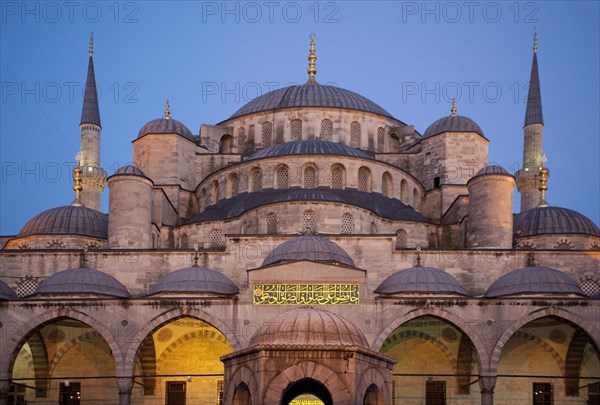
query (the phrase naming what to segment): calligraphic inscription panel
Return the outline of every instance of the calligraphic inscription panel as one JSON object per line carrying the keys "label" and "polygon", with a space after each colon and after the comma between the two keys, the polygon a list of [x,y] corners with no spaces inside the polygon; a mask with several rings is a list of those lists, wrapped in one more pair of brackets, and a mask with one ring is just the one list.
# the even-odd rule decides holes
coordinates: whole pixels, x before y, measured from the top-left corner
{"label": "calligraphic inscription panel", "polygon": [[359,284],[286,284],[262,283],[253,285],[253,303],[256,305],[355,305],[359,304]]}

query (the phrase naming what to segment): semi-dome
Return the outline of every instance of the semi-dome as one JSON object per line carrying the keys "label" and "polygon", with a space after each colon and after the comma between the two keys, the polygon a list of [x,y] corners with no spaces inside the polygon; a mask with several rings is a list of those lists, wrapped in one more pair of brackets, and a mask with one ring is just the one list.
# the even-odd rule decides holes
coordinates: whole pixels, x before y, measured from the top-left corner
{"label": "semi-dome", "polygon": [[239,293],[238,287],[227,277],[221,273],[210,269],[194,265],[194,266],[177,270],[166,275],[159,279],[157,283],[150,289],[150,294],[167,293],[214,293],[219,294],[234,295]]}
{"label": "semi-dome", "polygon": [[569,209],[557,207],[546,206],[533,208],[520,213],[514,216],[513,229],[516,236],[521,237],[532,236],[544,234],[585,234],[600,237],[600,229],[590,219],[579,213]]}
{"label": "semi-dome", "polygon": [[46,295],[93,294],[123,298],[130,296],[125,286],[112,276],[95,269],[82,267],[61,271],[50,276],[40,283],[33,295]]}
{"label": "semi-dome", "polygon": [[370,155],[358,149],[346,145],[327,141],[309,140],[302,140],[298,141],[292,141],[274,145],[256,152],[246,158],[246,161],[264,158],[285,156],[294,155],[330,155],[356,157],[368,159],[373,159]]}
{"label": "semi-dome", "polygon": [[293,238],[281,244],[272,250],[263,261],[262,265],[265,266],[281,262],[301,261],[304,260],[316,262],[339,263],[354,267],[354,263],[351,257],[338,245],[333,242],[318,236],[310,235],[301,236]]}
{"label": "semi-dome", "polygon": [[462,285],[451,275],[437,268],[415,266],[397,272],[391,275],[384,280],[375,291],[378,294],[417,293],[433,294],[446,293],[468,295]]}
{"label": "semi-dome", "polygon": [[573,294],[585,296],[578,283],[569,275],[558,270],[546,267],[536,267],[521,268],[504,275],[495,281],[487,290],[485,294],[486,297],[496,297],[512,295],[529,294]]}
{"label": "semi-dome", "polygon": [[19,232],[18,237],[23,237],[35,235],[73,235],[86,236],[107,239],[108,216],[107,215],[93,209],[81,206],[64,206],[47,210],[39,214],[30,220]]}
{"label": "semi-dome", "polygon": [[325,310],[310,308],[298,308],[286,312],[263,324],[253,336],[250,341],[249,346],[267,345],[284,346],[357,346],[368,348],[368,343],[364,335],[353,323],[339,315]]}
{"label": "semi-dome", "polygon": [[477,123],[471,119],[465,116],[455,115],[450,115],[439,119],[429,126],[424,133],[424,138],[431,137],[441,133],[450,132],[473,132],[483,136],[485,135]]}
{"label": "semi-dome", "polygon": [[18,298],[16,294],[12,288],[4,282],[0,280],[0,301],[3,300],[15,300]]}
{"label": "semi-dome", "polygon": [[134,175],[139,176],[146,177],[143,171],[138,167],[134,165],[126,165],[119,168],[114,172],[113,176],[116,175]]}
{"label": "semi-dome", "polygon": [[336,108],[361,111],[386,116],[392,118],[391,114],[375,103],[368,99],[354,92],[330,85],[321,85],[315,81],[309,81],[302,85],[295,85],[272,91],[262,95],[251,101],[235,112],[229,119],[235,118],[256,113],[291,108],[307,107]]}
{"label": "semi-dome", "polygon": [[194,137],[189,129],[182,123],[168,116],[152,120],[145,124],[140,130],[138,134],[138,139],[148,134],[178,134],[192,141],[195,141]]}

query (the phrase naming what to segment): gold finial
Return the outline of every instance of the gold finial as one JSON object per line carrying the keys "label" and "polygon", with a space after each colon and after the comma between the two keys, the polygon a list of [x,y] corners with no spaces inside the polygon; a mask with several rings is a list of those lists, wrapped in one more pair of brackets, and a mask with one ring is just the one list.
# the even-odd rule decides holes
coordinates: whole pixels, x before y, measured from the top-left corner
{"label": "gold finial", "polygon": [[456,116],[457,111],[456,106],[456,98],[453,98],[452,101],[452,105],[451,114],[452,116]]}
{"label": "gold finial", "polygon": [[534,31],[534,43],[533,50],[535,54],[537,52],[538,44],[537,28],[535,26]]}
{"label": "gold finial", "polygon": [[82,171],[80,167],[75,167],[73,171],[73,178],[75,185],[74,183],[73,189],[75,192],[75,199],[72,203],[71,205],[74,206],[83,206],[83,204],[80,199],[80,192],[81,192],[83,188],[81,184],[81,175]]}
{"label": "gold finial", "polygon": [[170,108],[169,101],[167,98],[166,103],[164,115],[163,119],[170,119]]}
{"label": "gold finial", "polygon": [[416,256],[417,263],[415,267],[421,267],[421,247],[417,247],[416,249],[417,253],[417,258]]}
{"label": "gold finial", "polygon": [[315,54],[315,40],[316,36],[313,32],[310,36],[310,53],[308,57],[309,65],[308,73],[309,75],[309,81],[315,81],[315,75],[317,71],[315,67],[317,58]]}
{"label": "gold finial", "polygon": [[547,184],[549,176],[549,170],[545,166],[546,161],[547,163],[547,158],[545,154],[544,154],[541,160],[541,166],[538,173],[539,177],[539,185],[538,189],[541,193],[540,197],[540,201],[537,207],[548,207],[549,205],[546,200],[546,192],[548,188]]}
{"label": "gold finial", "polygon": [[89,44],[89,54],[91,58],[93,55],[93,31],[90,35]]}

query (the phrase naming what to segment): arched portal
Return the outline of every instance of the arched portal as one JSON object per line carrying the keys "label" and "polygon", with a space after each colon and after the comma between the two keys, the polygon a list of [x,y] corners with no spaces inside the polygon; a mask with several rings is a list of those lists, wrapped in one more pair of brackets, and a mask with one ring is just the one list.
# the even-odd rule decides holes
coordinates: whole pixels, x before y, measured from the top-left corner
{"label": "arched portal", "polygon": [[251,405],[251,396],[250,391],[248,387],[245,383],[240,383],[235,389],[233,399],[233,405]]}
{"label": "arched portal", "polygon": [[415,318],[396,328],[386,339],[380,348],[380,352],[396,359],[397,362],[393,369],[393,404],[401,404],[417,400],[429,403],[446,403],[442,401],[461,401],[478,400],[480,396],[479,389],[470,389],[478,380],[478,364],[474,347],[468,336],[459,327],[444,319],[429,315]]}
{"label": "arched portal", "polygon": [[363,400],[363,405],[383,405],[383,400],[381,390],[374,384],[373,384],[368,387]]}
{"label": "arched portal", "polygon": [[516,403],[550,404],[575,403],[581,398],[593,397],[600,372],[600,359],[598,349],[589,335],[578,325],[557,316],[546,316],[527,323],[515,331],[502,347],[498,364],[498,377],[494,393],[495,400]]}
{"label": "arched portal", "polygon": [[302,397],[302,396],[311,395],[315,397],[325,405],[333,405],[332,397],[327,388],[320,382],[310,378],[305,378],[291,384],[287,387],[282,396],[281,405],[301,404],[302,399],[298,399]]}

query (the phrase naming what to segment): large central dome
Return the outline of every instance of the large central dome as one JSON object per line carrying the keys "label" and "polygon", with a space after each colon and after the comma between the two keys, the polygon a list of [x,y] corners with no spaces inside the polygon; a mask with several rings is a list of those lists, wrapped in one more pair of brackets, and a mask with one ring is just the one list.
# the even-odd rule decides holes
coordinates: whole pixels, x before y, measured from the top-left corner
{"label": "large central dome", "polygon": [[323,107],[347,109],[367,112],[385,116],[392,118],[391,114],[375,103],[368,99],[354,92],[337,87],[328,85],[321,85],[315,81],[309,81],[302,85],[295,85],[272,91],[262,95],[251,101],[234,113],[229,119],[235,118],[250,114],[287,108],[308,107]]}

